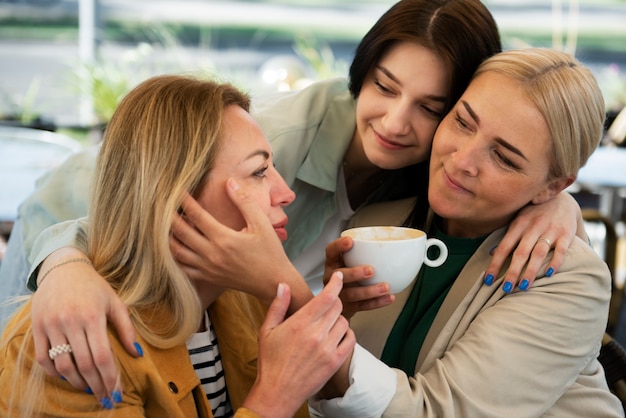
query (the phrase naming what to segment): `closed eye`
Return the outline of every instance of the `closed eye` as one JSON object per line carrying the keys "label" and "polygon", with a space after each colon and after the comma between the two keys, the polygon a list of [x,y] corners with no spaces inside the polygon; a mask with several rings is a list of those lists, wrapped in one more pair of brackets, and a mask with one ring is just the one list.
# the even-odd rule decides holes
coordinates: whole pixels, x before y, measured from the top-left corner
{"label": "closed eye", "polygon": [[389,95],[393,93],[391,90],[384,85],[378,80],[376,80],[378,79],[374,80],[374,83],[379,91],[380,91],[384,94]]}
{"label": "closed eye", "polygon": [[260,169],[254,172],[253,174],[255,177],[264,178],[266,177],[266,172],[268,168],[268,166],[265,166]]}
{"label": "closed eye", "polygon": [[498,151],[494,151],[494,155],[495,154],[497,159],[503,164],[509,168],[516,169],[514,170],[519,170],[519,166],[513,162],[501,153]]}
{"label": "closed eye", "polygon": [[442,119],[444,115],[443,112],[442,112],[435,110],[428,106],[424,105],[425,106],[422,106],[425,111],[434,117],[438,119]]}
{"label": "closed eye", "polygon": [[461,129],[468,130],[469,128],[469,126],[466,121],[462,118],[458,112],[455,112],[455,114],[454,118],[457,123],[457,124]]}

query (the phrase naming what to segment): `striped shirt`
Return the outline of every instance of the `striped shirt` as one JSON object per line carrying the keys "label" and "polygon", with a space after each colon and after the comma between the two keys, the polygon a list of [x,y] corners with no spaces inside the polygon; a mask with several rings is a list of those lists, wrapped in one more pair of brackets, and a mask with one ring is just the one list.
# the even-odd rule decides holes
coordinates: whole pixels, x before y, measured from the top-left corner
{"label": "striped shirt", "polygon": [[203,389],[211,406],[213,414],[215,418],[222,418],[233,417],[233,411],[229,399],[216,335],[208,315],[205,310],[205,331],[194,334],[187,342],[187,348],[196,373],[200,380]]}

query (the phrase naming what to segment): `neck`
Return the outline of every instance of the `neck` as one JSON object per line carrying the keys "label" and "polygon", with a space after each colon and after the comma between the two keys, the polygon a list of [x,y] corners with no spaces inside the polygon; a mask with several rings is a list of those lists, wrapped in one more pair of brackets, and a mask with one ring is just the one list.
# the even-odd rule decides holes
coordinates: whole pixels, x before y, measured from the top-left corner
{"label": "neck", "polygon": [[476,238],[487,235],[511,222],[510,220],[501,222],[494,221],[489,223],[477,222],[468,222],[442,218],[438,217],[437,224],[440,230],[447,235],[460,238]]}
{"label": "neck", "polygon": [[[199,297],[203,311],[206,311],[213,302],[222,294],[224,290],[220,288],[211,285],[205,282],[201,281],[194,280],[193,283],[195,287]],[[205,321],[203,316],[199,329],[195,332],[200,332],[207,331],[205,325]]]}
{"label": "neck", "polygon": [[205,282],[204,281],[194,280],[193,283],[201,303],[203,310],[206,310],[225,290]]}

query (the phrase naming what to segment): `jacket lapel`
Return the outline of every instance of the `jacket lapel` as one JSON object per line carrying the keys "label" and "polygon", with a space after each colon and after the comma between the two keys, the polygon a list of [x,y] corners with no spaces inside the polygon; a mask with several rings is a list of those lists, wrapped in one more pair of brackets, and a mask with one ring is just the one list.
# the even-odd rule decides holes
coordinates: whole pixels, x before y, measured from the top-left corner
{"label": "jacket lapel", "polygon": [[430,368],[433,362],[439,357],[438,353],[445,351],[445,347],[449,345],[462,318],[468,311],[468,306],[474,302],[478,293],[482,291],[488,299],[499,287],[499,280],[489,287],[484,285],[484,280],[485,269],[491,256],[489,253],[492,248],[500,242],[506,229],[502,229],[490,235],[466,264],[452,286],[436,316],[423,343],[416,365],[416,371]]}

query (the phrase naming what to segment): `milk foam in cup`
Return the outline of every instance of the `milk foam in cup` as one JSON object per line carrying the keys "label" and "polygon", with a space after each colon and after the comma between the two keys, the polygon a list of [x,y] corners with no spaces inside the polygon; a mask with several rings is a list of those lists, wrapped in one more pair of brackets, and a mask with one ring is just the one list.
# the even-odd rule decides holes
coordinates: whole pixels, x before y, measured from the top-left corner
{"label": "milk foam in cup", "polygon": [[[363,285],[387,282],[390,287],[390,293],[398,293],[402,291],[413,281],[423,264],[432,267],[438,267],[444,263],[448,255],[448,250],[443,242],[435,238],[427,238],[425,232],[413,228],[389,226],[356,227],[343,231],[340,235],[353,238],[353,247],[343,255],[346,266],[351,267],[362,265],[371,265],[374,270],[374,276],[367,280],[358,282]],[[428,249],[435,244],[439,249],[439,256],[432,260],[427,257]]]}

